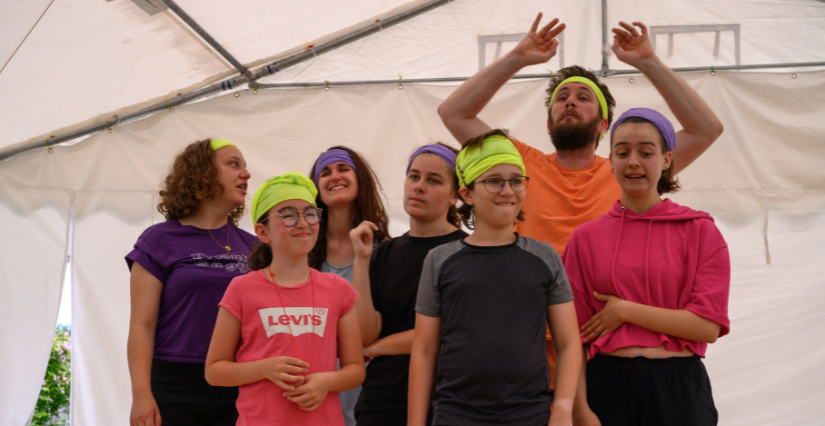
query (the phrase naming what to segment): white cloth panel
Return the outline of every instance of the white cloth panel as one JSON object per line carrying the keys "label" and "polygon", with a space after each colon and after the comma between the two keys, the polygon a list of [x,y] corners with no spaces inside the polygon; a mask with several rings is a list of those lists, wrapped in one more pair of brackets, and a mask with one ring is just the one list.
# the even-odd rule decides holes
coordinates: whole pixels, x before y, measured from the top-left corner
{"label": "white cloth panel", "polygon": [[[189,105],[96,135],[75,146],[29,154],[0,163],[0,183],[24,187],[57,187],[87,193],[78,195],[74,255],[76,271],[74,310],[75,331],[74,424],[105,425],[126,422],[131,402],[124,343],[128,332],[128,272],[123,260],[140,231],[159,219],[153,197],[174,156],[186,143],[212,136],[236,141],[250,165],[250,194],[268,177],[292,170],[307,172],[317,156],[328,147],[342,143],[363,153],[378,174],[386,194],[393,231],[406,229],[406,218],[400,202],[407,156],[419,145],[440,140],[457,146],[439,120],[435,108],[456,86],[404,84],[403,91],[392,85],[279,90],[260,90]],[[825,348],[825,332],[813,326],[822,315],[814,303],[825,298],[825,263],[820,262],[825,231],[825,175],[820,166],[825,160],[821,136],[825,126],[825,72],[788,74],[704,72],[682,75],[714,109],[726,127],[724,134],[704,155],[679,176],[685,189],[673,197],[676,201],[713,214],[730,245],[733,265],[731,334],[710,347],[707,363],[723,425],[753,425],[814,424],[824,413],[819,402],[825,395],[825,371],[818,367]],[[494,127],[508,127],[513,135],[549,153],[552,147],[546,134],[546,113],[543,105],[545,81],[520,81],[505,85],[480,116]],[[617,114],[637,105],[656,108],[673,119],[664,102],[645,77],[610,77],[606,81],[618,101]],[[597,152],[607,156],[608,146],[603,141]],[[771,264],[766,265],[766,240],[769,244]],[[241,225],[252,227],[247,215]]]}
{"label": "white cloth panel", "polygon": [[[37,401],[49,358],[61,293],[63,270],[65,263],[67,226],[70,208],[70,197],[68,191],[48,188],[25,188],[9,186],[4,183],[0,185],[0,235],[2,235],[3,247],[0,257],[0,326],[0,425],[16,426],[27,424]],[[3,166],[3,173],[14,173],[20,170]]]}
{"label": "white cloth panel", "polygon": [[[149,208],[155,199],[151,192],[116,192],[81,192],[76,200],[77,210],[86,212],[83,218],[75,222],[73,274],[73,344],[74,348],[72,370],[72,425],[129,425],[131,392],[126,352],[130,312],[129,273],[124,257],[131,249],[136,239],[144,229],[152,224],[152,214]],[[112,214],[107,208],[116,204],[122,209],[133,210],[132,219],[125,223],[121,214]]]}

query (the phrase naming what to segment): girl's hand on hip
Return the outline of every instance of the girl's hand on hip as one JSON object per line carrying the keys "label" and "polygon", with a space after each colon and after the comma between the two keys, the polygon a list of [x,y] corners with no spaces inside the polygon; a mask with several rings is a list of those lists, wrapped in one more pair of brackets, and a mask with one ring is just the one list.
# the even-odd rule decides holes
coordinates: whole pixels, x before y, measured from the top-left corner
{"label": "girl's hand on hip", "polygon": [[610,333],[614,331],[625,322],[625,310],[628,304],[631,303],[613,295],[605,295],[594,291],[595,298],[600,301],[606,303],[603,309],[591,318],[582,328],[581,337],[587,336],[583,343],[589,343],[600,339]]}
{"label": "girl's hand on hip", "polygon": [[363,221],[359,226],[350,231],[350,237],[355,253],[356,259],[361,259],[365,260],[371,257],[373,249],[374,231],[378,231],[379,228],[373,223],[369,221]]}
{"label": "girl's hand on hip", "polygon": [[302,374],[308,373],[309,364],[301,360],[295,358],[284,356],[275,356],[277,357],[268,358],[264,364],[262,374],[268,379],[286,391],[293,391],[297,388],[289,384],[291,383],[296,385],[304,382],[306,379]]}
{"label": "girl's hand on hip", "polygon": [[290,401],[299,405],[302,410],[309,411],[313,411],[321,405],[329,392],[332,384],[332,372],[324,372],[320,373],[314,373],[306,376],[306,382],[294,390],[283,393]]}

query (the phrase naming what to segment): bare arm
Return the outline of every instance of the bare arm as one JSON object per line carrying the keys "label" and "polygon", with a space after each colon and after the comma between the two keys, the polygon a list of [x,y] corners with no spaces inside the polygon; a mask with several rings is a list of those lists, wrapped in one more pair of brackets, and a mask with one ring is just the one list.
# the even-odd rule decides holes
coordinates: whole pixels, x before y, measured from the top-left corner
{"label": "bare arm", "polygon": [[669,68],[655,55],[649,37],[647,28],[642,22],[634,22],[641,30],[641,34],[632,26],[623,22],[619,23],[625,30],[614,28],[614,42],[612,48],[618,59],[636,68],[649,78],[666,102],[683,128],[677,134],[677,143],[673,153],[674,159],[674,174],[684,169],[694,161],[715,142],[722,133],[724,128],[721,122],[696,91],[689,86],[686,81]]}
{"label": "bare arm", "polygon": [[205,367],[205,377],[208,383],[213,386],[238,386],[268,379],[287,391],[294,390],[297,385],[305,382],[303,374],[307,373],[309,364],[295,358],[284,356],[278,356],[250,362],[234,362],[235,355],[241,334],[241,321],[225,308],[220,307],[215,327],[207,356]]}
{"label": "bare arm", "polygon": [[582,348],[577,326],[577,320],[574,303],[570,302],[548,306],[547,320],[549,324],[553,342],[557,355],[557,360],[554,405],[549,424],[554,425],[567,425],[571,424],[573,404],[576,394],[576,389],[579,381],[582,364]]}
{"label": "bare arm", "polygon": [[587,399],[586,374],[587,350],[588,345],[583,345],[582,352],[582,366],[577,389],[573,410],[573,426],[602,426],[597,416],[593,413],[588,404]]}
{"label": "bare arm", "polygon": [[138,263],[134,262],[131,270],[130,281],[130,323],[127,344],[127,357],[130,374],[133,400],[130,417],[130,424],[134,426],[138,425],[159,426],[161,422],[160,414],[155,400],[151,391],[150,380],[154,341],[158,313],[163,284],[155,277]]}
{"label": "bare arm", "polygon": [[329,392],[339,392],[349,390],[361,384],[365,377],[365,371],[363,361],[361,341],[358,324],[358,314],[354,306],[350,311],[338,320],[338,353],[341,365],[341,369],[337,371],[314,373],[307,376],[306,382],[294,390],[285,393],[289,400],[299,405],[303,410],[312,411],[318,408],[323,402]]}
{"label": "bare arm", "polygon": [[392,334],[381,339],[376,340],[371,344],[364,348],[364,355],[370,358],[374,358],[379,356],[400,355],[410,354],[411,352],[414,339],[414,329]]}
{"label": "bare arm", "polygon": [[631,323],[652,331],[690,340],[714,343],[719,335],[721,325],[700,316],[688,310],[677,310],[654,307],[638,303],[627,301],[615,296],[595,293],[596,298],[606,303],[605,307],[588,321],[583,327],[582,336],[587,336],[584,342],[592,342],[614,331],[623,323]]}
{"label": "bare arm", "polygon": [[472,137],[488,132],[492,129],[477,116],[495,94],[513,75],[526,66],[547,62],[555,55],[559,44],[555,37],[564,30],[565,24],[555,25],[559,22],[556,18],[539,30],[538,26],[543,14],[539,13],[526,37],[513,50],[497,61],[481,70],[455,90],[438,108],[438,112],[444,124],[461,145]]}
{"label": "bare arm", "polygon": [[441,317],[430,317],[416,312],[416,323],[414,339],[411,354],[408,406],[408,426],[426,426],[432,388],[435,376],[437,359],[441,348],[440,340],[441,336]]}
{"label": "bare arm", "polygon": [[360,328],[362,346],[366,347],[375,342],[381,332],[382,324],[382,315],[376,311],[373,303],[369,273],[370,261],[373,250],[373,231],[379,230],[376,225],[368,221],[364,221],[350,232],[350,237],[355,253],[352,283],[353,287],[359,294],[355,306],[358,312],[358,324]]}

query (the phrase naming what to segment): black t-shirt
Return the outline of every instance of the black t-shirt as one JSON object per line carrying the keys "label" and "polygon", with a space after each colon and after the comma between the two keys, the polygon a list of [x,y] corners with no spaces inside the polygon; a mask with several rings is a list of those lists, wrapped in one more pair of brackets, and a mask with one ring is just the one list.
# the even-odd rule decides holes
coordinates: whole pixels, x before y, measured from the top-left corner
{"label": "black t-shirt", "polygon": [[[370,285],[374,308],[382,314],[382,328],[379,338],[414,329],[415,325],[415,307],[421,273],[424,260],[431,249],[460,239],[468,235],[464,231],[458,230],[449,234],[436,237],[421,238],[410,236],[408,232],[397,238],[383,242],[374,250],[370,263]],[[368,365],[366,377],[355,410],[359,412],[375,411],[388,412],[406,412],[408,391],[410,355],[378,356]]]}
{"label": "black t-shirt", "polygon": [[573,295],[560,258],[550,244],[519,236],[514,243],[502,246],[482,247],[456,241],[431,250],[424,263],[415,310],[424,315],[441,318],[441,341],[443,345],[439,357],[432,398],[433,424],[466,425],[521,425],[546,424],[549,420],[552,395],[549,390],[549,374],[545,335],[548,306],[573,301]]}

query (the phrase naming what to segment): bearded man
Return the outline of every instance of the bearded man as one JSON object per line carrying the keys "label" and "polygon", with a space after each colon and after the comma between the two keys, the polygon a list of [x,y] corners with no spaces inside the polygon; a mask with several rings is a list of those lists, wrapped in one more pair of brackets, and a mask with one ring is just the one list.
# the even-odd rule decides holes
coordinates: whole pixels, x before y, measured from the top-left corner
{"label": "bearded man", "polygon": [[[608,159],[596,155],[595,151],[600,139],[612,122],[615,102],[606,85],[601,83],[595,74],[579,66],[572,66],[560,70],[551,81],[547,90],[548,130],[556,153],[548,154],[510,137],[522,156],[530,179],[523,207],[525,220],[517,223],[515,229],[521,235],[550,243],[561,255],[571,234],[578,225],[594,220],[607,212],[621,195],[621,190],[614,176]],[[621,22],[622,29],[615,28],[612,49],[618,59],[638,69],[654,84],[683,128],[676,135],[676,146],[673,152],[673,175],[692,163],[722,134],[723,126],[711,109],[685,81],[661,62],[653,50],[646,26],[640,22],[632,23],[641,29],[641,35],[634,26]],[[438,112],[448,130],[460,142],[491,131],[491,127],[477,116],[499,89],[523,67],[547,62],[557,53],[558,41],[554,38],[566,28],[555,19],[537,31],[542,14],[539,13],[528,34],[513,50],[497,61],[480,71],[455,90],[438,108]],[[548,332],[548,351],[552,372],[555,366],[555,356]]]}

